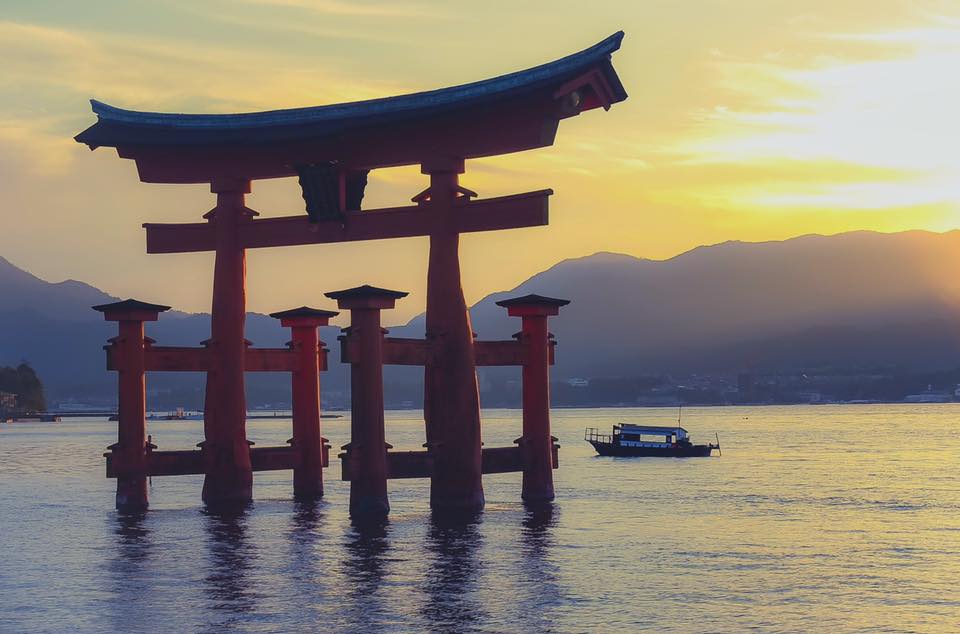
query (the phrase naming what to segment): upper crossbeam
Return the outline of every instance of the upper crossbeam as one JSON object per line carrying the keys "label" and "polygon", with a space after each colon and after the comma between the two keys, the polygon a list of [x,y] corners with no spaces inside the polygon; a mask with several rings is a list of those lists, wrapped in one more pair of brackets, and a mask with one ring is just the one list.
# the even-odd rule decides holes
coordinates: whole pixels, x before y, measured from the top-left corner
{"label": "upper crossbeam", "polygon": [[[402,207],[346,212],[344,221],[329,220],[311,223],[306,215],[248,220],[239,225],[240,243],[245,248],[258,248],[426,236],[436,229],[437,218],[427,204]],[[514,195],[455,203],[455,230],[465,233],[548,225],[548,200],[553,191],[547,189]],[[146,223],[147,253],[176,253],[210,251],[215,249],[215,214],[210,222],[173,224]]]}

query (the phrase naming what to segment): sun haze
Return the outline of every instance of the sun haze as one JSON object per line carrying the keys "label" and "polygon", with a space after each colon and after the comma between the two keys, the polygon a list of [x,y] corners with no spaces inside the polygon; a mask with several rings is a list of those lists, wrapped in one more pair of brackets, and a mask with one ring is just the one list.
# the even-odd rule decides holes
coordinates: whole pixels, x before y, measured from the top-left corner
{"label": "sun haze", "polygon": [[[554,148],[470,162],[462,184],[487,196],[553,187],[550,227],[462,236],[464,282],[468,301],[512,286],[559,260],[604,250],[662,259],[704,243],[768,239],[851,230],[949,229],[957,226],[960,164],[954,149],[960,93],[950,78],[960,62],[960,15],[941,2],[872,2],[841,0],[802,3],[744,0],[733,13],[726,2],[596,2],[584,4],[489,2],[481,10],[442,3],[263,0],[157,3],[120,1],[58,6],[16,1],[4,3],[0,27],[0,215],[0,255],[46,279],[80,278],[118,296],[134,295],[193,311],[209,310],[212,255],[145,255],[142,222],[195,222],[214,202],[207,187],[141,184],[131,163],[106,150],[92,153],[71,138],[94,121],[87,100],[92,97],[130,109],[178,112],[240,112],[334,103],[442,87],[520,70],[580,50],[621,28],[628,34],[615,62],[630,98],[606,115],[564,120]],[[365,282],[412,291],[395,316],[409,317],[424,307],[426,239],[414,239],[261,250],[249,254],[249,307],[262,313],[304,303],[323,304],[322,292]],[[372,173],[365,208],[403,204],[427,183],[416,168],[400,168]],[[303,212],[296,179],[255,182],[249,204],[267,217]]]}

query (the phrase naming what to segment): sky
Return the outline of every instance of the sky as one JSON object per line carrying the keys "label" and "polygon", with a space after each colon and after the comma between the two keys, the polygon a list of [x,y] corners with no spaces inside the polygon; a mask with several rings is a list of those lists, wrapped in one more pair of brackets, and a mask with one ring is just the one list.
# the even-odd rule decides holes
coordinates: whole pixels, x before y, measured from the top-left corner
{"label": "sky", "polygon": [[[582,49],[621,29],[627,34],[613,61],[630,97],[607,112],[596,110],[562,121],[554,147],[469,162],[461,183],[484,197],[553,187],[550,226],[462,236],[460,251],[467,302],[513,286],[561,260],[607,250],[663,260],[695,247],[730,240],[758,241],[855,230],[951,230],[960,224],[960,21],[957,2],[872,0],[710,0],[551,2],[355,2],[347,0],[130,0],[108,1],[0,0],[0,255],[46,280],[85,280],[114,295],[173,305],[187,311],[209,311],[212,282],[212,254],[146,255],[142,222],[196,222],[215,202],[207,186],[140,184],[134,164],[107,148],[91,152],[71,139],[95,121],[87,101],[92,97],[118,106],[153,111],[226,113],[326,104],[419,91],[478,80],[543,63]],[[248,255],[248,307],[265,313],[305,304],[329,308],[323,292],[365,283],[410,291],[390,322],[413,316],[424,308],[427,240],[414,239],[252,250]],[[404,205],[427,184],[416,167],[373,171],[364,208]],[[255,182],[247,204],[266,217],[302,213],[303,203],[295,178]]]}

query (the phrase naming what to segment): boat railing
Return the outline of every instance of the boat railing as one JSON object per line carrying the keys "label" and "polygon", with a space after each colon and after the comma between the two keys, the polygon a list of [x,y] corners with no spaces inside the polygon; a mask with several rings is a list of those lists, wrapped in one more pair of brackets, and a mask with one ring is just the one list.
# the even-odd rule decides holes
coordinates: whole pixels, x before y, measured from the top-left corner
{"label": "boat railing", "polygon": [[595,428],[586,428],[584,438],[587,441],[606,443],[613,443],[613,435],[601,433],[599,429]]}

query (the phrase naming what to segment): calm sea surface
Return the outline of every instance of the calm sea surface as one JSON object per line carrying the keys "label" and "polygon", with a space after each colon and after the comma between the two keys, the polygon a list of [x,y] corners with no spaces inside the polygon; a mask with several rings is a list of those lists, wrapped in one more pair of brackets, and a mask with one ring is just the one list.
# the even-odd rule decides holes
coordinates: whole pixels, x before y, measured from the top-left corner
{"label": "calm sea surface", "polygon": [[[472,521],[431,520],[426,480],[391,481],[391,519],[380,528],[357,529],[347,517],[348,488],[337,480],[338,461],[327,472],[327,497],[314,507],[292,503],[289,471],[255,475],[255,504],[238,516],[208,515],[199,501],[202,477],[154,478],[151,510],[141,517],[125,518],[113,511],[114,482],[104,479],[103,448],[115,441],[115,423],[100,421],[0,425],[0,632],[284,632],[302,628],[315,631],[560,632],[960,632],[960,406],[954,405],[709,408],[684,410],[684,426],[701,442],[720,434],[724,456],[705,459],[599,458],[582,439],[584,426],[607,427],[622,420],[664,423],[675,419],[675,410],[646,409],[556,410],[552,422],[562,445],[555,506],[531,513],[519,503],[519,473],[485,477],[487,509]],[[148,429],[161,449],[192,448],[201,438],[200,422],[155,422]],[[390,412],[387,439],[398,449],[418,448],[424,440],[418,412]],[[493,410],[484,412],[485,445],[509,445],[519,434],[519,411]],[[249,422],[249,437],[259,445],[283,444],[290,434],[290,420]],[[348,419],[325,420],[325,434],[336,448],[348,441]]]}

